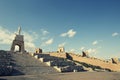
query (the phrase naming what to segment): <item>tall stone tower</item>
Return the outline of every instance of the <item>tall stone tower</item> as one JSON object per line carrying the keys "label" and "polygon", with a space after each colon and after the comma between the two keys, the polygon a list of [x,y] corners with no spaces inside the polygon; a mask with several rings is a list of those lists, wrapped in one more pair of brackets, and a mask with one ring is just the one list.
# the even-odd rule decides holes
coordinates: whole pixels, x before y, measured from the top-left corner
{"label": "tall stone tower", "polygon": [[14,52],[15,50],[15,49],[16,44],[19,48],[19,52],[25,52],[24,43],[24,35],[19,34],[21,33],[21,27],[18,27],[18,33],[16,33],[15,38],[12,43],[11,47],[11,51]]}

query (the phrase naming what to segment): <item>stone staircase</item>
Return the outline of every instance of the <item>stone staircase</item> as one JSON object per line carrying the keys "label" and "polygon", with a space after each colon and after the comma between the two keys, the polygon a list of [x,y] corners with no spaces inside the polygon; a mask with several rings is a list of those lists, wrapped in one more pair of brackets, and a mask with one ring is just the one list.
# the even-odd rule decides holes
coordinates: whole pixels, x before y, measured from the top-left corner
{"label": "stone staircase", "polygon": [[11,55],[7,52],[2,50],[0,50],[0,76],[10,75],[12,71],[12,66],[10,64]]}
{"label": "stone staircase", "polygon": [[12,74],[13,76],[18,75],[35,75],[47,73],[56,73],[57,71],[53,68],[46,65],[38,60],[37,60],[29,55],[30,54],[22,53],[12,53],[12,60],[13,58],[12,64],[14,69]]}
{"label": "stone staircase", "polygon": [[55,68],[57,71],[62,72],[77,72],[84,71],[84,69],[82,65],[79,65],[72,61],[64,58],[54,57],[55,56],[50,56],[50,54],[47,54],[43,53],[45,54],[41,53],[42,54],[32,53],[34,54],[30,54],[40,61],[46,64],[51,67]]}

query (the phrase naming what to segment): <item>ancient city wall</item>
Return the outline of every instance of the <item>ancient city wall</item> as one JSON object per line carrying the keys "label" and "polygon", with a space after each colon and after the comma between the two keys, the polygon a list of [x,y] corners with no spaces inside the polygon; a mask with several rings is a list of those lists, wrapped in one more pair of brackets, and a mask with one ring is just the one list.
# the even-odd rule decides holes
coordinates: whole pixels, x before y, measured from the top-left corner
{"label": "ancient city wall", "polygon": [[50,55],[51,56],[59,57],[62,58],[66,58],[66,53],[63,53],[51,52]]}
{"label": "ancient city wall", "polygon": [[[114,64],[110,61],[107,61],[95,58],[89,57],[90,58],[84,57],[80,56],[82,55],[78,55],[70,53],[69,52],[69,56],[70,56],[72,60],[85,63],[90,64],[96,66],[100,66],[100,67],[105,69],[109,69],[113,71],[120,71],[120,64]],[[66,58],[68,57],[68,53],[50,53],[50,57],[51,56],[59,57]]]}
{"label": "ancient city wall", "polygon": [[101,66],[99,67],[104,68],[110,69],[114,71],[120,71],[120,64],[114,64],[111,62],[109,62],[102,60],[94,58],[89,58],[80,56],[73,54],[69,54],[73,59],[73,60],[81,62],[85,62],[85,63],[97,66]]}

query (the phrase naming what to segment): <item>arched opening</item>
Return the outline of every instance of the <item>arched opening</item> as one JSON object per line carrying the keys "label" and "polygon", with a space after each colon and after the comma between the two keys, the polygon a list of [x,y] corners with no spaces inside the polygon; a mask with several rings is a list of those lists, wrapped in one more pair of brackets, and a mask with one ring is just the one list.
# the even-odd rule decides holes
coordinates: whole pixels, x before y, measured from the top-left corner
{"label": "arched opening", "polygon": [[15,47],[14,51],[16,52],[20,52],[20,46],[19,45],[15,45]]}
{"label": "arched opening", "polygon": [[62,52],[61,48],[60,51],[61,52]]}

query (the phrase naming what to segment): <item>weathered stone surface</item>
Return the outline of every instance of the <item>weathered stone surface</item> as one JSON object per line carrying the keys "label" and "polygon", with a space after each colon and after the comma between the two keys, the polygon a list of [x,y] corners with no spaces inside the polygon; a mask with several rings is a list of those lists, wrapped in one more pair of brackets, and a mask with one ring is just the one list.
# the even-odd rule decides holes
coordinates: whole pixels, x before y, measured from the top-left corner
{"label": "weathered stone surface", "polygon": [[117,58],[110,58],[112,59],[112,63],[117,64],[119,64],[119,59]]}
{"label": "weathered stone surface", "polygon": [[118,64],[114,64],[110,62],[105,61],[107,60],[102,60],[97,58],[93,58],[87,57],[78,56],[75,54],[69,53],[69,55],[74,59],[72,60],[76,61],[87,64],[93,65],[95,67],[99,66],[100,67],[104,69],[107,69],[109,71],[120,71],[120,65]]}
{"label": "weathered stone surface", "polygon": [[64,61],[66,60],[62,61],[50,61],[46,63],[50,66],[53,66],[64,67],[67,66],[75,66],[76,64],[75,63],[70,61]]}
{"label": "weathered stone surface", "polygon": [[67,58],[67,57],[66,53],[62,53],[52,52],[53,53],[49,53],[51,57],[52,56],[62,58]]}
{"label": "weathered stone surface", "polygon": [[89,67],[89,68],[84,67],[85,72],[86,71],[93,72],[93,69]]}
{"label": "weathered stone surface", "polygon": [[43,62],[54,61],[63,61],[64,59],[63,58],[59,58],[51,56],[50,57],[46,57],[42,58],[44,57],[40,58],[38,59]]}
{"label": "weathered stone surface", "polygon": [[0,76],[10,75],[12,73],[13,67],[11,65],[11,57],[10,53],[2,50],[0,50]]}
{"label": "weathered stone surface", "polygon": [[37,48],[35,52],[36,53],[42,53],[42,49],[38,48]]}
{"label": "weathered stone surface", "polygon": [[33,57],[27,54],[12,54],[13,60],[13,64],[12,64],[14,68],[13,74],[11,75],[38,75],[44,73],[54,73],[52,72],[56,73],[57,71],[53,68],[46,65]]}
{"label": "weathered stone surface", "polygon": [[74,66],[68,66],[60,67],[56,66],[54,67],[57,71],[62,72],[75,72],[84,71],[83,67],[81,66],[76,66],[78,65]]}

